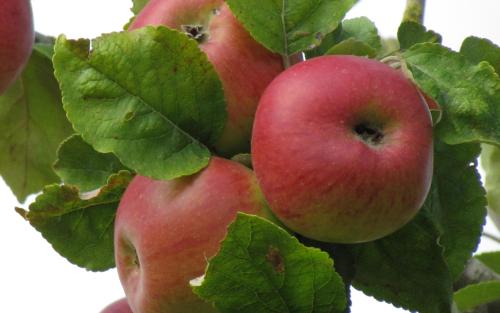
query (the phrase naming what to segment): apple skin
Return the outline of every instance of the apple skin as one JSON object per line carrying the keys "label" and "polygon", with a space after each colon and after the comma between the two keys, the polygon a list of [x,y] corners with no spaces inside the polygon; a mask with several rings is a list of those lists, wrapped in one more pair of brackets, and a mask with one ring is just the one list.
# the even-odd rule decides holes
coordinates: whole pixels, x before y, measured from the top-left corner
{"label": "apple skin", "polygon": [[23,69],[28,60],[31,53],[34,40],[34,32],[33,19],[31,7],[29,0],[0,0],[0,95],[15,81]]}
{"label": "apple skin", "polygon": [[112,303],[102,310],[100,313],[133,313],[128,303],[126,298],[122,298],[122,299],[116,301]]}
{"label": "apple skin", "polygon": [[371,241],[387,235],[399,229],[417,213],[424,201],[429,190],[432,176],[433,160],[432,122],[429,110],[415,86],[401,73],[380,62],[353,56],[322,56],[294,65],[276,78],[266,90],[261,99],[256,115],[252,140],[252,156],[255,173],[271,209],[278,219],[295,232],[315,240],[339,243],[353,243]]}
{"label": "apple skin", "polygon": [[283,63],[280,55],[272,53],[256,42],[237,20],[223,0],[151,0],[138,15],[128,29],[131,30],[148,25],[158,26],[162,25],[175,29],[182,30],[183,25],[199,25],[203,27],[204,37],[199,39],[199,46],[206,54],[209,60],[213,65],[222,83],[228,111],[228,120],[221,136],[215,144],[215,148],[220,155],[229,156],[250,151],[250,138],[255,112],[261,95],[267,86],[283,69]]}
{"label": "apple skin", "polygon": [[238,211],[267,217],[270,213],[253,172],[239,163],[220,158],[214,157],[206,168],[197,174],[168,181],[160,181],[137,175],[129,185],[119,205],[115,222],[115,258],[120,279],[133,312],[138,313],[169,313],[216,312],[211,305],[202,301],[192,292],[189,281],[204,274],[208,259],[216,254],[229,225],[235,218]]}

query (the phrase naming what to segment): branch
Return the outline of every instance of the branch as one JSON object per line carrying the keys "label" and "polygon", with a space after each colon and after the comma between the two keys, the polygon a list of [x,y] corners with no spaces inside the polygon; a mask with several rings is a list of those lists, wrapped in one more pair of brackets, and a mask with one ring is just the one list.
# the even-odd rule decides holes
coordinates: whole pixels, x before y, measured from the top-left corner
{"label": "branch", "polygon": [[403,22],[412,21],[410,22],[415,22],[423,25],[425,6],[425,0],[407,0],[407,2],[403,17]]}
{"label": "branch", "polygon": [[500,238],[494,235],[487,232],[484,232],[483,235],[485,237],[500,244]]}

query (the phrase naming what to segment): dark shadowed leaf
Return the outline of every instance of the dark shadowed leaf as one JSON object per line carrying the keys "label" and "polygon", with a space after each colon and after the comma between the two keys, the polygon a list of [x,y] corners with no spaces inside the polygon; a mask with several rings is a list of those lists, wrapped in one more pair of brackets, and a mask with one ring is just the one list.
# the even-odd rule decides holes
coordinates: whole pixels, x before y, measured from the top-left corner
{"label": "dark shadowed leaf", "polygon": [[57,182],[60,180],[52,169],[52,165],[56,158],[56,151],[61,141],[72,133],[71,126],[67,120],[61,102],[61,94],[53,73],[50,51],[52,46],[43,44],[35,46],[27,66],[18,80],[5,93],[0,96],[0,134],[0,174],[16,196],[19,202],[24,202],[27,196],[41,190],[45,185]]}

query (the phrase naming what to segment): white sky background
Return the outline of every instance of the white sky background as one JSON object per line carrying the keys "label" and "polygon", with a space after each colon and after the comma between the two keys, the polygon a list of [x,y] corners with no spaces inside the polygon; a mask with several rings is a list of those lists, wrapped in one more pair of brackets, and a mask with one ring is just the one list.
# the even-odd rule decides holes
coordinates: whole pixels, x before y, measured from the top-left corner
{"label": "white sky background", "polygon": [[[43,313],[97,313],[110,302],[124,296],[115,269],[102,273],[91,273],[74,266],[58,255],[42,237],[26,222],[14,212],[13,208],[18,205],[14,197],[4,182],[0,178],[0,244],[1,248],[0,263],[0,301],[3,312],[16,313],[38,312]],[[63,32],[70,38],[93,38],[104,32],[119,31],[132,15],[129,10],[131,0],[32,0],[36,30],[54,37]],[[488,38],[500,45],[500,0],[427,0],[425,25],[444,36],[443,44],[457,50],[465,37],[472,35]],[[363,0],[349,13],[348,17],[367,16],[374,21],[382,36],[395,36],[405,4],[405,0]],[[387,313],[406,312],[364,296],[354,290],[352,313],[379,312]],[[500,247],[485,239],[481,244],[479,251],[498,250]],[[499,234],[490,222],[486,227],[489,232]]]}

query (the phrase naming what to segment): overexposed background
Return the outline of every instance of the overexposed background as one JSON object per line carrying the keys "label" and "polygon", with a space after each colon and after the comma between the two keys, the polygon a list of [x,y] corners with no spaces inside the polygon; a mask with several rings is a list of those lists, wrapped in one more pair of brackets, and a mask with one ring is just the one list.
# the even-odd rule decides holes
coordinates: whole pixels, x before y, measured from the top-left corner
{"label": "overexposed background", "polygon": [[[88,272],[71,264],[57,254],[43,238],[26,222],[14,212],[14,207],[19,205],[5,183],[0,178],[0,244],[2,248],[0,258],[0,299],[2,312],[17,313],[37,312],[42,313],[97,313],[110,302],[124,296],[115,270],[99,273]],[[38,32],[54,36],[63,33],[72,38],[92,38],[107,32],[120,31],[132,15],[130,12],[131,0],[32,0],[36,28]],[[464,38],[470,35],[488,38],[500,45],[500,0],[427,0],[425,25],[441,34],[444,39],[442,44],[457,50]],[[405,5],[406,0],[361,0],[347,17],[367,16],[376,23],[382,36],[395,36]],[[385,313],[407,312],[384,303],[380,303],[354,290],[352,313],[378,312]],[[480,246],[479,251],[499,250],[500,246],[484,238]],[[489,222],[486,228],[490,233],[499,233]]]}

